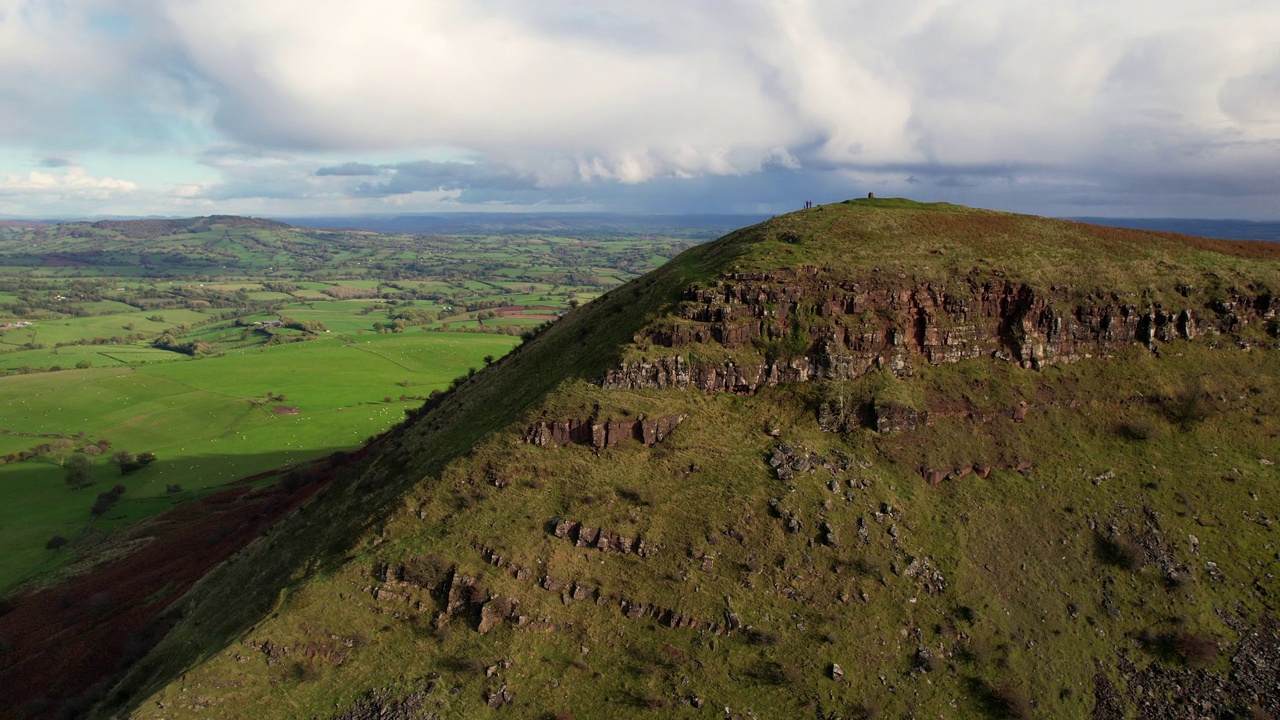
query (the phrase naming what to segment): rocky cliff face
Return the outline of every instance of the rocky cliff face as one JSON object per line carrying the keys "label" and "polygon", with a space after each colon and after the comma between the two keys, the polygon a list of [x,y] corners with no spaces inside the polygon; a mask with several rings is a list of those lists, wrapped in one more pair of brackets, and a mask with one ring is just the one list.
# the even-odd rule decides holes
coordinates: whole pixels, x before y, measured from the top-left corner
{"label": "rocky cliff face", "polygon": [[1197,302],[1194,291],[1180,288],[1181,303],[1134,300],[1114,295],[1081,297],[1069,287],[1034,288],[1024,283],[969,279],[945,287],[873,278],[854,280],[833,279],[815,267],[766,273],[735,274],[708,287],[688,288],[676,320],[644,330],[636,339],[638,345],[680,348],[699,343],[714,343],[731,350],[742,350],[741,361],[691,362],[679,355],[622,364],[602,377],[607,388],[696,388],[709,392],[753,393],[758,387],[815,379],[852,379],[880,367],[904,376],[920,363],[939,364],[986,356],[997,357],[1032,368],[1107,354],[1135,341],[1150,345],[1212,333],[1238,332],[1251,322],[1276,319],[1280,310],[1280,299],[1268,293],[1229,292],[1226,296]]}
{"label": "rocky cliff face", "polygon": [[594,418],[540,421],[525,429],[524,442],[542,447],[566,445],[572,443],[588,445],[600,449],[613,446],[625,439],[634,439],[646,446],[652,446],[661,441],[686,419],[685,414],[651,419],[640,418],[633,420],[598,420]]}

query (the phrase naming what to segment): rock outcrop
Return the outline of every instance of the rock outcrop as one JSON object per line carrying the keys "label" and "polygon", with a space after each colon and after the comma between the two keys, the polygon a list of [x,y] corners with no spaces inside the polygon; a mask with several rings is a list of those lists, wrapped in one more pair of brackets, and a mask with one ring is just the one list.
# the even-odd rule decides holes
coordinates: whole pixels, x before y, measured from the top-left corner
{"label": "rock outcrop", "polygon": [[626,439],[634,439],[646,446],[653,446],[664,439],[687,418],[684,414],[653,419],[613,420],[600,421],[594,418],[562,420],[540,421],[527,428],[524,434],[524,442],[542,447],[566,445],[572,443],[590,445],[598,449],[613,446]]}
{"label": "rock outcrop", "polygon": [[909,284],[875,280],[860,282],[831,279],[814,267],[763,273],[736,273],[707,287],[689,287],[674,320],[644,329],[636,338],[638,346],[678,349],[697,344],[714,343],[731,350],[758,350],[741,354],[741,361],[690,362],[680,353],[625,363],[603,375],[604,388],[696,388],[708,392],[754,393],[759,387],[815,379],[851,379],[882,367],[904,376],[920,363],[939,364],[986,356],[1001,358],[1031,368],[1107,354],[1135,342],[1148,344],[1193,338],[1200,334],[1234,332],[1257,320],[1274,320],[1280,313],[1280,300],[1266,293],[1254,297],[1236,292],[1196,307],[1190,303],[1172,308],[1159,301],[1137,302],[1117,295],[1080,295],[1065,287],[1053,286],[1043,290],[1005,280],[971,281],[961,285]]}
{"label": "rock outcrop", "polygon": [[[515,578],[522,581],[532,581],[534,586],[552,594],[559,594],[566,605],[572,602],[593,601],[598,606],[615,605],[628,620],[650,618],[671,629],[704,629],[717,636],[731,632],[738,627],[732,623],[726,628],[713,621],[699,620],[668,607],[601,593],[600,589],[576,580],[570,581],[547,575],[538,578],[520,574],[521,567],[509,561],[493,548],[478,544],[473,546],[494,566],[506,570]],[[481,608],[478,632],[484,634],[495,628],[505,619],[511,619],[517,626],[532,627],[528,619],[518,614],[519,600],[514,598],[493,598]],[[712,566],[704,562],[703,571],[710,571]]]}
{"label": "rock outcrop", "polygon": [[586,526],[579,522],[555,517],[552,521],[554,536],[572,542],[578,547],[595,548],[602,551],[624,554],[634,553],[641,557],[650,557],[656,550],[655,544],[641,537],[617,533],[604,528]]}
{"label": "rock outcrop", "polygon": [[804,448],[797,448],[787,445],[780,445],[775,447],[768,461],[780,480],[790,480],[799,474],[812,473],[820,468],[828,471],[833,479],[846,471],[852,466],[850,459],[837,451],[829,458]]}

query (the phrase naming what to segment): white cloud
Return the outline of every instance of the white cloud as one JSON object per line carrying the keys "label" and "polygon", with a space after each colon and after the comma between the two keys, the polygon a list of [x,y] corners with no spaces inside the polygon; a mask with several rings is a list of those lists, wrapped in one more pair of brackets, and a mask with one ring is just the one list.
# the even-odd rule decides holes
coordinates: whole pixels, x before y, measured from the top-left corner
{"label": "white cloud", "polygon": [[106,200],[139,190],[135,182],[108,177],[96,178],[90,177],[82,167],[72,167],[65,172],[59,173],[32,171],[25,175],[9,174],[0,176],[0,196],[29,195],[40,196],[44,201],[70,199]]}
{"label": "white cloud", "polygon": [[[1160,179],[1223,184],[1223,178],[1280,175],[1280,7],[1272,0],[1065,0],[1031,5],[1024,0],[733,0],[584,3],[579,0],[366,0],[85,0],[72,4],[27,0],[0,0],[0,91],[17,111],[0,116],[0,142],[32,144],[33,155],[90,149],[169,146],[179,153],[215,137],[259,159],[215,164],[224,181],[192,192],[203,198],[288,197],[333,198],[368,190],[350,171],[314,176],[320,165],[379,163],[371,156],[440,159],[441,147],[491,170],[464,175],[473,182],[499,182],[523,196],[533,188],[564,196],[575,187],[611,185],[633,189],[656,180],[729,179],[770,172],[855,172],[981,186],[981,179],[1017,177],[1053,194],[1063,186],[1132,182],[1159,196]],[[431,191],[409,183],[402,195]]]}
{"label": "white cloud", "polygon": [[[221,89],[220,123],[232,136],[249,143],[358,151],[454,144],[536,173],[549,184],[571,180],[641,182],[655,177],[756,172],[780,146],[800,162],[869,165],[904,162],[1073,164],[1081,157],[1106,156],[1136,128],[1174,135],[1181,144],[1207,143],[1226,136],[1273,137],[1280,10],[1271,1],[1206,4],[1197,0],[1114,2],[1075,0],[1031,6],[1020,0],[957,3],[937,0],[897,3],[797,0],[690,3],[662,0],[595,11],[565,0],[530,5],[496,2],[381,0],[354,5],[336,0],[183,0],[162,5],[194,63]],[[569,158],[574,170],[568,177],[552,155]]]}
{"label": "white cloud", "polygon": [[193,198],[199,198],[208,192],[208,186],[200,184],[180,184],[173,189],[173,196],[176,198],[188,199]]}
{"label": "white cloud", "polygon": [[771,98],[748,63],[748,48],[733,42],[718,19],[668,2],[629,19],[650,24],[667,11],[706,31],[704,44],[696,44],[685,26],[679,38],[652,37],[653,46],[606,42],[591,32],[547,31],[536,24],[537,17],[500,13],[484,3],[392,1],[359,4],[292,0],[271,3],[193,0],[166,5],[177,33],[195,61],[223,92],[219,118],[227,132],[246,142],[303,148],[365,150],[446,145],[460,146],[514,163],[533,163],[551,151],[575,158],[580,178],[605,178],[636,182],[664,173],[734,173],[755,170],[770,148],[800,136],[791,112]]}

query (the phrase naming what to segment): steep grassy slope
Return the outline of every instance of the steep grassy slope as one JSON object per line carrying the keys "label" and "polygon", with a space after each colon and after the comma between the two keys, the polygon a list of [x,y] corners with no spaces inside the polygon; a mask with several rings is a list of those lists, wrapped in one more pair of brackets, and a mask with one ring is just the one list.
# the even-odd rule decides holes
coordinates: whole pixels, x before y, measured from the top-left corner
{"label": "steep grassy slope", "polygon": [[732,716],[737,717],[859,716],[1172,717],[1185,705],[1211,714],[1277,711],[1276,558],[1280,417],[1275,316],[1280,255],[1274,247],[1221,243],[904,201],[860,201],[783,216],[699,248],[578,310],[380,440],[360,473],[338,482],[193,589],[171,634],[118,685],[101,712],[133,707],[135,717],[474,717],[496,711],[518,717]]}

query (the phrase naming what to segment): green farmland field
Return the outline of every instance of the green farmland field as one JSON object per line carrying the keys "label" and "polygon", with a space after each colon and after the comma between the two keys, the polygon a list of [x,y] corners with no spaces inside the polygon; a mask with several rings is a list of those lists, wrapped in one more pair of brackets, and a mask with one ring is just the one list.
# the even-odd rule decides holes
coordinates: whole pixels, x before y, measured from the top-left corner
{"label": "green farmland field", "polygon": [[15,369],[25,367],[60,367],[64,370],[74,368],[79,362],[88,361],[92,367],[117,366],[178,360],[183,357],[175,353],[140,345],[70,345],[61,347],[19,351],[0,354],[0,369]]}
{"label": "green farmland field", "polygon": [[[0,343],[7,345],[22,345],[28,343],[50,344],[72,342],[87,338],[125,336],[132,332],[161,332],[176,325],[207,320],[208,316],[197,311],[187,310],[169,310],[160,313],[135,311],[131,313],[52,320],[34,323],[31,327],[6,330],[0,336]],[[148,319],[155,316],[163,319],[157,320]]]}
{"label": "green farmland field", "polygon": [[[36,436],[61,434],[110,441],[112,451],[154,452],[159,458],[151,467],[123,476],[102,457],[97,460],[93,487],[72,491],[63,482],[64,471],[53,460],[40,457],[0,467],[0,484],[7,500],[0,508],[0,544],[9,554],[0,572],[0,589],[71,559],[71,550],[52,552],[43,547],[53,535],[73,538],[91,525],[107,527],[149,515],[197,493],[245,476],[357,446],[403,419],[404,410],[422,402],[398,398],[427,395],[473,367],[482,367],[485,355],[502,356],[519,340],[510,336],[449,333],[414,333],[341,337],[230,352],[224,356],[135,367],[98,368],[0,377],[0,431],[0,449],[10,453],[49,441]],[[96,496],[118,483],[128,488],[121,502],[96,522],[88,511]],[[166,494],[168,485],[181,485],[183,493]],[[284,401],[261,402],[268,392]]]}

